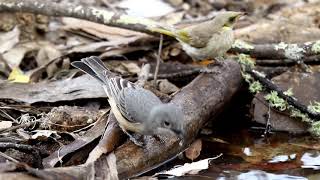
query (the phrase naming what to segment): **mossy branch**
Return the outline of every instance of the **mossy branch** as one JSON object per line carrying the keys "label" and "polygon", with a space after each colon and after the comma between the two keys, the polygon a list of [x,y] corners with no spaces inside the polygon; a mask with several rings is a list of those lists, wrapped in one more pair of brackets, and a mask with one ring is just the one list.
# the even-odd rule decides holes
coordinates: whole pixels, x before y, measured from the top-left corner
{"label": "mossy branch", "polygon": [[[234,44],[232,48],[231,47],[230,52],[238,53],[242,53],[250,55],[252,57],[259,59],[265,59],[274,60],[285,59],[291,63],[292,61],[296,61],[296,62],[306,58],[306,57],[318,55],[320,54],[320,41],[309,42],[297,44],[287,44],[283,42],[282,42],[278,44],[255,44],[257,45],[249,44],[248,43],[238,40],[234,43]],[[314,58],[309,60],[314,61]]]}
{"label": "mossy branch", "polygon": [[271,81],[249,67],[245,67],[245,72],[249,74],[256,80],[260,82],[263,86],[265,88],[269,91],[273,91],[277,93],[277,95],[283,99],[290,105],[297,109],[302,113],[303,113],[307,114],[310,118],[316,121],[320,121],[320,114],[310,110],[308,107],[302,104],[296,99],[288,95]]}

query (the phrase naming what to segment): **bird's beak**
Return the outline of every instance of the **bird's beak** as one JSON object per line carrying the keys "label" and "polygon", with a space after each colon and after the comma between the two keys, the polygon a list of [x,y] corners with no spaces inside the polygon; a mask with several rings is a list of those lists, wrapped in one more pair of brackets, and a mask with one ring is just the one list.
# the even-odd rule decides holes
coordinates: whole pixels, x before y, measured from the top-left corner
{"label": "bird's beak", "polygon": [[183,145],[185,141],[185,133],[184,135],[183,131],[179,130],[173,130],[173,131],[179,139],[180,140],[179,145],[182,146],[183,146]]}
{"label": "bird's beak", "polygon": [[245,12],[238,12],[236,15],[236,20],[240,20],[238,19],[240,18],[246,14]]}
{"label": "bird's beak", "polygon": [[180,130],[173,130],[173,131],[179,138],[180,139],[184,138],[184,135],[182,131]]}

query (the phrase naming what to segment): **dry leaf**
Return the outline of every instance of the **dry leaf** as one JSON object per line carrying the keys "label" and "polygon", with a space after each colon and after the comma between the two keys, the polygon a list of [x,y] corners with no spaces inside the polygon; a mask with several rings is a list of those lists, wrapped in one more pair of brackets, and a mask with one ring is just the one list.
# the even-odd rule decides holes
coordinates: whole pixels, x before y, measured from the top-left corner
{"label": "dry leaf", "polygon": [[195,159],[200,155],[202,148],[202,140],[200,139],[198,139],[194,141],[191,145],[185,152],[186,157],[191,160],[193,161]]}
{"label": "dry leaf", "polygon": [[9,50],[1,56],[3,57],[3,58],[11,69],[12,69],[19,66],[21,62],[27,53],[31,51],[39,49],[39,45],[36,43],[32,42],[30,43],[20,44],[13,48]]}
{"label": "dry leaf", "polygon": [[50,61],[61,56],[62,54],[55,46],[49,43],[46,43],[42,45],[37,55],[36,59],[38,66],[40,66],[44,65]]}
{"label": "dry leaf", "polygon": [[24,74],[20,69],[16,67],[16,68],[13,69],[9,75],[8,80],[12,82],[21,83],[28,83],[30,80],[29,76]]}
{"label": "dry leaf", "polygon": [[179,89],[178,87],[170,82],[166,79],[162,80],[158,80],[157,82],[159,87],[160,92],[167,94],[170,94],[178,91]]}
{"label": "dry leaf", "polygon": [[19,38],[20,32],[19,28],[15,27],[12,31],[4,33],[0,33],[0,54],[1,54],[9,50],[15,46],[19,41]]}
{"label": "dry leaf", "polygon": [[31,136],[31,139],[44,140],[48,139],[49,137],[53,137],[55,139],[59,139],[60,137],[57,133],[57,131],[47,130],[35,130],[31,132],[35,132],[35,134]]}
{"label": "dry leaf", "polygon": [[217,156],[218,157],[204,159],[196,162],[191,163],[187,163],[182,166],[177,167],[172,169],[168,171],[165,171],[157,174],[162,174],[178,176],[182,176],[186,174],[196,174],[200,171],[203,170],[208,169],[210,161],[214,159],[216,159],[223,155],[221,154]]}
{"label": "dry leaf", "polygon": [[116,40],[120,38],[126,37],[139,36],[144,37],[142,36],[147,36],[145,34],[125,29],[121,28],[112,27],[92,22],[73,18],[64,17],[62,20],[65,25],[63,28],[65,30],[75,30],[85,32],[89,34],[97,37],[101,39]]}
{"label": "dry leaf", "polygon": [[3,129],[4,129],[8,128],[12,126],[12,121],[0,121],[0,130]]}
{"label": "dry leaf", "polygon": [[138,74],[141,70],[139,66],[135,63],[129,62],[131,63],[121,63],[121,65],[125,67],[129,73]]}

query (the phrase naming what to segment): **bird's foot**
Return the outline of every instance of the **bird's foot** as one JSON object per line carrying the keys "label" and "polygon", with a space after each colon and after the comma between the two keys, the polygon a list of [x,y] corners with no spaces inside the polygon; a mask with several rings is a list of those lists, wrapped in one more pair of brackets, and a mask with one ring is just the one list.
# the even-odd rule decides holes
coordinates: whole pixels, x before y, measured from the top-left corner
{"label": "bird's foot", "polygon": [[204,73],[213,73],[217,70],[215,70],[211,67],[205,67],[199,70],[201,71],[199,72]]}
{"label": "bird's foot", "polygon": [[193,61],[192,65],[193,63],[193,65],[208,66],[210,64],[215,63],[215,61],[210,59],[203,59],[205,60],[197,61]]}
{"label": "bird's foot", "polygon": [[131,134],[127,131],[123,129],[122,128],[123,131],[129,138],[134,144],[140,147],[142,147],[146,144],[142,141],[141,140],[141,135],[136,135],[139,137],[135,137],[135,136]]}
{"label": "bird's foot", "polygon": [[221,63],[225,60],[224,59],[223,57],[216,57],[214,61],[213,62],[213,63],[208,64],[208,67],[218,66],[222,66],[223,63]]}

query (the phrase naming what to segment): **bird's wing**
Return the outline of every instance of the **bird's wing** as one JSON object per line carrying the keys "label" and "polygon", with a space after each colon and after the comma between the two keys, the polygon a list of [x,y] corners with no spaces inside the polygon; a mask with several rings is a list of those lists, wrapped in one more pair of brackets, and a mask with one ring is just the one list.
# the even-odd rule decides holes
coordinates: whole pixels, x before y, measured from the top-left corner
{"label": "bird's wing", "polygon": [[101,60],[97,57],[88,57],[90,58],[85,58],[80,61],[73,62],[72,65],[80,69],[95,78],[102,83],[105,90],[109,99],[111,99],[115,104],[118,109],[123,117],[128,121],[133,123],[137,123],[145,121],[149,114],[149,112],[153,106],[162,103],[158,97],[151,92],[146,90],[139,86],[134,84],[129,81],[115,75],[106,68]]}
{"label": "bird's wing", "polygon": [[98,57],[92,56],[90,57],[81,59],[81,61],[76,61],[72,63],[73,66],[78,68],[96,79],[103,85],[105,91],[106,91],[108,98],[115,102],[115,104],[118,108],[120,112],[124,117],[130,121],[134,121],[131,117],[130,115],[126,114],[124,104],[121,104],[120,97],[121,92],[125,89],[135,89],[136,85],[120,77],[116,76],[111,72],[108,69]]}
{"label": "bird's wing", "polygon": [[184,29],[177,30],[178,37],[183,37],[179,40],[181,40],[190,45],[197,48],[201,48],[205,47],[211,38],[213,34],[218,33],[219,33],[222,27],[222,25],[219,25],[217,24],[213,21],[208,21],[198,24],[183,28]]}
{"label": "bird's wing", "polygon": [[117,107],[122,115],[123,116],[129,121],[131,122],[135,122],[135,120],[126,109],[126,98],[124,98],[124,95],[123,95],[125,91],[131,89],[133,90],[137,88],[137,85],[134,84],[129,81],[126,80],[119,77],[113,77],[115,78],[110,78],[109,82],[107,86],[105,86],[105,88],[109,97],[110,97],[114,100]]}
{"label": "bird's wing", "polygon": [[132,122],[142,122],[147,120],[149,114],[151,109],[155,106],[161,104],[162,104],[161,100],[154,94],[151,92],[140,87],[135,87],[137,88],[126,88],[121,91],[120,94],[118,101],[118,106],[121,112],[126,118]]}

